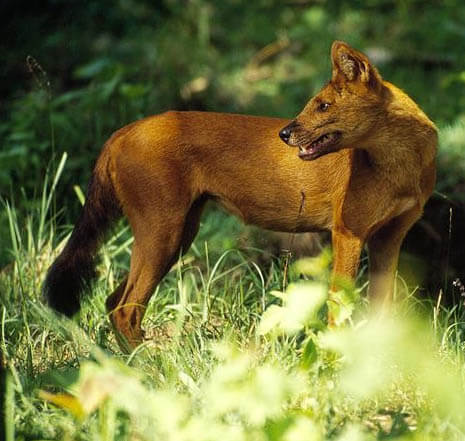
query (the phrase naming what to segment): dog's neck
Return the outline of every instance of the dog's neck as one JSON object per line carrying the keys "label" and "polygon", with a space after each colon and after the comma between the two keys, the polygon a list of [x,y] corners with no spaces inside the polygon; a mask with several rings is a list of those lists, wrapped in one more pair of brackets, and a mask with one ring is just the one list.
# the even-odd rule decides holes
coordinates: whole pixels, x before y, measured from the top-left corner
{"label": "dog's neck", "polygon": [[436,155],[437,135],[437,129],[425,114],[409,96],[392,84],[386,82],[386,91],[385,106],[378,121],[366,138],[366,145],[361,146],[367,151],[373,168],[374,168],[388,179],[391,174],[398,177],[398,168],[403,168],[408,173],[418,174],[424,166],[430,164]]}
{"label": "dog's neck", "polygon": [[359,146],[366,151],[369,165],[380,179],[385,179],[395,186],[404,186],[403,182],[398,182],[399,176],[398,169],[402,168],[406,172],[401,175],[408,181],[417,178],[425,165],[430,164],[436,155],[437,133],[432,122],[425,116],[414,116],[408,111],[388,113],[382,123],[375,127],[365,145]]}

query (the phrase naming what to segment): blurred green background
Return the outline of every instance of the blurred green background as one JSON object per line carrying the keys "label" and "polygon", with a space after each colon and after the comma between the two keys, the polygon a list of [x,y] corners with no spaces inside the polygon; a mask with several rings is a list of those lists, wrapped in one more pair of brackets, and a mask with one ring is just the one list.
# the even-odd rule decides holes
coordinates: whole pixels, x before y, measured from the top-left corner
{"label": "blurred green background", "polygon": [[[71,188],[75,185],[85,188],[92,166],[104,141],[114,130],[135,119],[169,109],[197,109],[257,114],[292,118],[330,77],[329,49],[333,39],[341,39],[367,53],[385,78],[407,91],[441,128],[441,142],[437,191],[427,206],[424,219],[410,232],[405,245],[406,260],[422,268],[430,289],[436,293],[439,286],[448,291],[453,279],[465,276],[465,6],[462,0],[368,0],[364,1],[316,0],[230,0],[220,1],[198,0],[105,0],[84,2],[76,0],[46,0],[39,2],[2,2],[0,109],[0,196],[5,201],[14,202],[17,212],[25,214],[36,203],[42,187],[46,169],[55,165],[64,151],[68,152],[69,159],[58,189],[56,205],[60,213],[60,223],[73,222],[80,203]],[[11,261],[7,216],[3,208],[0,217],[0,268]]]}

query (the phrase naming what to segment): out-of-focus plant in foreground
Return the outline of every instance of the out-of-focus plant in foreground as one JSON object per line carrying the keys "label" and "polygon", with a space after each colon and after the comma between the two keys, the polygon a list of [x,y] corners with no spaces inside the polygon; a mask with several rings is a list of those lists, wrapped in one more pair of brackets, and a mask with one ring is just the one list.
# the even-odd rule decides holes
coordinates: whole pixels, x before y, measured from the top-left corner
{"label": "out-of-focus plant in foreground", "polygon": [[[308,260],[297,265],[298,272],[308,267],[316,280],[297,282],[289,286],[285,293],[272,293],[282,304],[271,304],[263,315],[257,331],[262,340],[260,344],[243,348],[226,341],[210,344],[210,352],[215,361],[210,371],[196,379],[180,368],[175,382],[165,381],[161,387],[151,388],[136,371],[96,351],[96,361],[86,361],[81,367],[78,381],[69,388],[70,395],[41,392],[43,398],[67,410],[82,422],[96,412],[105,417],[91,427],[97,437],[109,432],[109,420],[113,425],[110,433],[118,433],[117,415],[122,412],[129,420],[132,433],[145,440],[263,440],[306,441],[332,439],[340,441],[358,441],[375,439],[422,440],[436,439],[430,421],[442,421],[459,440],[465,429],[463,371],[457,355],[439,345],[427,321],[395,307],[380,314],[375,311],[357,320],[350,316],[351,307],[344,308],[344,325],[330,330],[324,322],[327,287],[323,277],[328,267],[321,261],[328,258],[324,255],[312,261]],[[389,409],[396,415],[388,423],[380,423],[377,432],[357,417],[373,406]],[[286,349],[300,354],[300,359],[288,365],[270,355],[266,355],[268,344],[279,345],[284,340],[291,342]],[[328,424],[328,417],[343,408],[353,409],[354,417],[335,426]],[[357,299],[357,294],[344,293],[345,299]]]}

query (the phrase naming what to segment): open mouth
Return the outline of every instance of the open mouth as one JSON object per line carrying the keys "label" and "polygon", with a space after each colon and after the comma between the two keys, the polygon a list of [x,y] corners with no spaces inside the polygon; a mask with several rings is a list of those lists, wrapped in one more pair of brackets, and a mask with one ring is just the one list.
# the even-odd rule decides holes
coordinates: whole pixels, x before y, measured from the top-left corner
{"label": "open mouth", "polygon": [[327,133],[321,136],[314,141],[310,144],[306,146],[299,146],[299,158],[306,160],[312,160],[318,158],[318,157],[331,152],[339,140],[341,136],[341,132],[335,131],[336,132]]}

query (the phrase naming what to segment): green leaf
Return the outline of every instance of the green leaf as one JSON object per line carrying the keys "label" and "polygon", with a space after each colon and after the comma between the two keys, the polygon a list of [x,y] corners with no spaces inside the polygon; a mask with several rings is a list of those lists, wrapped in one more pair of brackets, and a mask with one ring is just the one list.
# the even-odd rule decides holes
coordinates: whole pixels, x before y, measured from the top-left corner
{"label": "green leaf", "polygon": [[72,395],[63,393],[53,394],[43,390],[39,390],[39,397],[53,404],[70,412],[74,416],[80,420],[84,419],[86,413],[83,408],[79,399]]}
{"label": "green leaf", "polygon": [[293,269],[296,273],[301,274],[308,275],[316,278],[320,278],[324,276],[327,272],[331,263],[332,258],[331,251],[326,247],[318,256],[301,259],[296,262]]}
{"label": "green leaf", "polygon": [[101,72],[110,64],[110,60],[104,58],[100,58],[92,62],[86,64],[76,69],[74,73],[74,77],[78,79],[88,79],[92,78],[96,76]]}
{"label": "green leaf", "polygon": [[318,358],[318,354],[317,347],[313,339],[309,338],[306,344],[302,355],[301,364],[304,369],[308,369],[309,368],[316,362]]}
{"label": "green leaf", "polygon": [[259,327],[259,335],[263,335],[267,334],[276,329],[279,325],[282,319],[283,315],[283,308],[277,305],[270,305],[264,312],[261,319]]}

